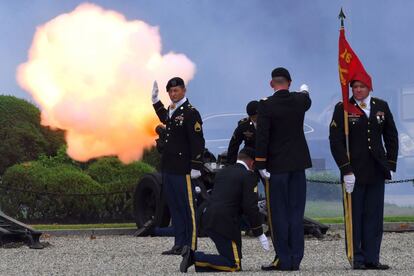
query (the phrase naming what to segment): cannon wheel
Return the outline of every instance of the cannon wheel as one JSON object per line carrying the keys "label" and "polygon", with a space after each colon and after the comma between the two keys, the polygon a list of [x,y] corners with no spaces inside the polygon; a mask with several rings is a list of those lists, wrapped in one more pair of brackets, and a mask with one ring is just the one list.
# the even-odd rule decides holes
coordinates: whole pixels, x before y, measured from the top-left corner
{"label": "cannon wheel", "polygon": [[144,223],[153,218],[156,226],[165,227],[169,226],[170,220],[170,214],[167,205],[164,200],[162,194],[162,181],[161,174],[157,173],[151,173],[144,175],[137,185],[135,189],[134,196],[134,215],[136,224],[138,228],[142,227]]}

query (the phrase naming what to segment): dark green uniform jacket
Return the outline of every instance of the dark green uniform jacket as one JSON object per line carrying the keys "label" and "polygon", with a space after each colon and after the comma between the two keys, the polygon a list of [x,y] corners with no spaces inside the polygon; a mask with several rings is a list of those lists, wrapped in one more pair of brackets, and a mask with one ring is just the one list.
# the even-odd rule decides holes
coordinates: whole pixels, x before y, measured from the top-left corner
{"label": "dark green uniform jacket", "polygon": [[[395,171],[398,153],[398,133],[391,113],[387,103],[380,99],[371,97],[370,106],[370,114],[369,119],[362,110],[362,115],[350,113],[348,117],[349,129],[350,161],[347,156],[344,129],[344,120],[343,105],[341,102],[336,105],[330,127],[330,145],[332,154],[340,170],[342,175],[353,172],[358,183],[365,184],[370,183],[374,177],[376,172],[376,168],[380,168],[386,179],[390,179],[390,170]],[[359,107],[352,97],[349,103]]]}
{"label": "dark green uniform jacket", "polygon": [[161,164],[162,171],[173,174],[189,174],[192,168],[193,169],[201,170],[203,164],[202,161],[202,156],[205,145],[202,128],[202,121],[199,113],[187,100],[173,113],[170,119],[168,115],[168,111],[164,106],[161,101],[159,101],[153,105],[156,112],[161,122],[166,125],[165,139],[163,149]]}
{"label": "dark green uniform jacket", "polygon": [[311,107],[311,102],[308,92],[290,92],[287,90],[279,90],[269,97],[260,101],[258,109],[258,117],[256,139],[256,169],[266,169],[271,173],[283,173],[303,170],[312,166],[310,155],[303,129],[305,112]]}
{"label": "dark green uniform jacket", "polygon": [[208,230],[210,229],[233,241],[239,241],[241,237],[240,223],[242,214],[246,215],[255,236],[259,236],[263,233],[258,206],[258,196],[256,192],[257,179],[254,172],[247,170],[242,164],[236,163],[225,168],[218,172],[215,178],[215,185],[207,207],[203,216],[203,222]]}
{"label": "dark green uniform jacket", "polygon": [[255,148],[256,138],[256,129],[252,121],[248,118],[244,118],[238,122],[238,125],[234,132],[232,137],[229,143],[227,154],[227,161],[230,165],[236,163],[238,153],[240,145],[244,140],[244,146],[247,147]]}

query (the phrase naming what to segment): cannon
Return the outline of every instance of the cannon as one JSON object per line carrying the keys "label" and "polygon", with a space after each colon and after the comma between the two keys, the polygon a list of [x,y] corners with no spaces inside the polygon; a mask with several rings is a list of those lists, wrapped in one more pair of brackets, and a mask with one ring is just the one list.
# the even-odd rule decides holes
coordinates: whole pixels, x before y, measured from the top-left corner
{"label": "cannon", "polygon": [[[155,226],[162,227],[166,227],[170,225],[170,216],[167,204],[163,197],[162,188],[162,178],[159,172],[145,174],[138,183],[135,188],[133,199],[133,209],[135,221],[137,228],[143,227],[144,223],[151,219],[155,221]],[[196,213],[196,220],[200,221],[200,215],[206,204],[209,196],[214,186],[214,179],[217,172],[224,168],[227,164],[227,156],[226,152],[219,154],[217,158],[207,149],[205,149],[203,157],[204,164],[200,179],[193,180],[195,189]],[[304,217],[304,226],[305,234],[314,236],[320,239],[326,233],[329,227],[309,218]],[[267,223],[267,218],[266,203],[264,195],[259,195],[259,199],[258,203],[259,209],[262,215],[263,222]],[[162,144],[164,131],[162,126],[157,126],[156,131],[159,137],[156,141],[158,151],[162,153]],[[197,231],[199,236],[204,236],[204,231],[203,227],[199,222]]]}
{"label": "cannon", "polygon": [[30,249],[42,249],[45,247],[40,243],[39,239],[42,234],[40,231],[35,230],[27,225],[12,218],[6,215],[4,212],[0,211],[0,245],[12,242],[24,242],[29,245]]}

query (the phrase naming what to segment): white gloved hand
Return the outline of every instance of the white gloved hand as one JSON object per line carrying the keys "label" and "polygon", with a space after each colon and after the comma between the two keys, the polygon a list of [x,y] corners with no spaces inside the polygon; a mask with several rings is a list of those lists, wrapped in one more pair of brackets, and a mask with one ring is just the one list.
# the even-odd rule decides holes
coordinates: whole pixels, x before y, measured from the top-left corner
{"label": "white gloved hand", "polygon": [[268,240],[265,234],[261,234],[258,238],[260,242],[263,249],[267,251],[269,251],[269,249],[270,249]]}
{"label": "white gloved hand", "polygon": [[355,181],[355,175],[353,174],[348,174],[349,175],[345,175],[343,178],[345,184],[345,188],[346,192],[351,193],[352,193],[353,189],[354,189]]}
{"label": "white gloved hand", "polygon": [[196,179],[200,177],[201,176],[201,172],[198,170],[192,169],[190,173],[191,179]]}
{"label": "white gloved hand", "polygon": [[300,92],[305,92],[305,91],[309,93],[310,92],[309,87],[307,84],[302,84],[300,87]]}
{"label": "white gloved hand", "polygon": [[158,102],[159,100],[158,95],[159,91],[157,81],[154,81],[152,92],[152,103],[154,104]]}
{"label": "white gloved hand", "polygon": [[263,170],[259,170],[259,172],[262,177],[262,178],[269,179],[270,177],[270,173],[265,169],[261,169]]}
{"label": "white gloved hand", "polygon": [[393,178],[394,172],[392,171],[390,171],[390,179],[388,180],[392,180]]}

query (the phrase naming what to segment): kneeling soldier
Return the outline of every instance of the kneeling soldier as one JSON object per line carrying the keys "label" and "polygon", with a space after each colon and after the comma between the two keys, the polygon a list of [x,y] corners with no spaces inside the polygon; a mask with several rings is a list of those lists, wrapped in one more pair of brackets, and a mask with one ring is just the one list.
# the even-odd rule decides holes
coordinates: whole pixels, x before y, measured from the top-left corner
{"label": "kneeling soldier", "polygon": [[206,271],[241,271],[241,249],[242,245],[241,240],[241,232],[240,227],[241,215],[244,214],[248,217],[254,236],[258,237],[264,250],[269,250],[269,244],[267,239],[263,232],[259,212],[257,205],[258,199],[256,189],[257,181],[256,177],[252,169],[254,161],[254,150],[251,148],[245,148],[240,151],[236,164],[230,166],[217,173],[215,180],[215,186],[211,196],[210,201],[207,206],[203,211],[202,222],[205,226],[207,235],[212,239],[220,255],[206,254],[200,251],[194,251],[188,246],[184,246],[182,254],[183,258],[180,267],[180,272],[187,272],[187,269],[194,264],[197,272]]}

